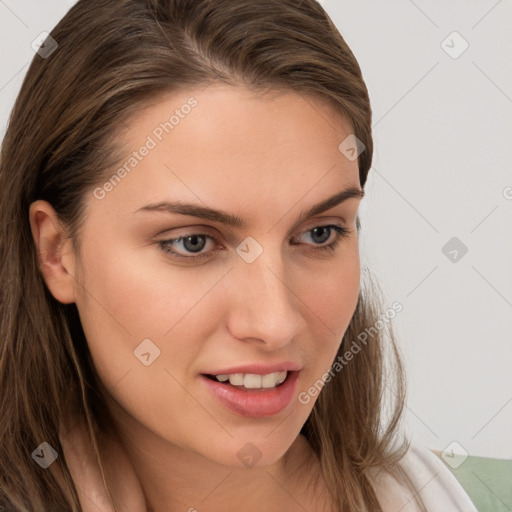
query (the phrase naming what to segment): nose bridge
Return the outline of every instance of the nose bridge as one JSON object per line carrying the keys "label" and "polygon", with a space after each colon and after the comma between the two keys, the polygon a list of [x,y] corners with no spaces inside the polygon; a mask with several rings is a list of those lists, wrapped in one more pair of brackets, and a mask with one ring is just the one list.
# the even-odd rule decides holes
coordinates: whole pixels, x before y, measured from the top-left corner
{"label": "nose bridge", "polygon": [[277,345],[289,342],[301,327],[304,320],[299,309],[300,301],[294,294],[286,277],[285,263],[278,248],[268,248],[264,249],[258,257],[249,263],[242,256],[236,263],[236,267],[232,273],[236,289],[230,305],[230,330],[233,336],[240,338],[258,338],[270,344]]}

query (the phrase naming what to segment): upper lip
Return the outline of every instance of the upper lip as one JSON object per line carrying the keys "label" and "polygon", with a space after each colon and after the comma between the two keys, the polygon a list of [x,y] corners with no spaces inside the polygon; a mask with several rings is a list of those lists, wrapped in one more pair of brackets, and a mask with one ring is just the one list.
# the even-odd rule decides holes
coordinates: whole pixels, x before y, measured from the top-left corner
{"label": "upper lip", "polygon": [[302,368],[300,364],[292,361],[285,361],[272,364],[253,363],[229,367],[218,370],[213,370],[204,372],[205,374],[212,375],[235,374],[239,373],[244,374],[251,374],[264,375],[284,371],[298,371]]}

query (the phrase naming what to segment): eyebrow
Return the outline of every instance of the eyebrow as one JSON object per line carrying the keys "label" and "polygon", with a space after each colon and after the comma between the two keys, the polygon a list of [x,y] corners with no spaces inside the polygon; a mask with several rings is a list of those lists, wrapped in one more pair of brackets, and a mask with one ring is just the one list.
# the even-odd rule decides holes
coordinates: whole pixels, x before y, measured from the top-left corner
{"label": "eyebrow", "polygon": [[[228,213],[224,211],[202,206],[198,204],[181,202],[181,201],[172,202],[164,201],[166,202],[153,203],[140,208],[133,213],[150,211],[148,212],[160,211],[172,214],[176,214],[187,215],[221,223],[233,227],[243,229],[247,227],[246,221],[239,216]],[[332,208],[351,198],[363,198],[365,193],[362,189],[355,187],[349,187],[314,205],[305,211],[301,211],[299,218],[299,222],[306,218],[316,215]]]}

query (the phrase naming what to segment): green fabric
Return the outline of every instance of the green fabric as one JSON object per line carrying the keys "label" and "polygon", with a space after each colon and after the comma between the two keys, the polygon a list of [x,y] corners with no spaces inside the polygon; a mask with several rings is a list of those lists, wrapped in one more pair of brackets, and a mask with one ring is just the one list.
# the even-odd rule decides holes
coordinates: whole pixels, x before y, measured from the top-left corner
{"label": "green fabric", "polygon": [[512,512],[512,460],[470,456],[456,469],[452,468],[441,456],[440,452],[432,450],[443,462],[456,478],[473,502],[479,512]]}

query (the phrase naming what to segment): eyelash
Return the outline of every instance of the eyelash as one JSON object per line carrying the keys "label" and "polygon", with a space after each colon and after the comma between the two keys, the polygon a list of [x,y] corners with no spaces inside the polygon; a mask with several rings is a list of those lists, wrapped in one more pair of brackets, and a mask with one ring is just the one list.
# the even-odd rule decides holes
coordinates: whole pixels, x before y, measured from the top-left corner
{"label": "eyelash", "polygon": [[[217,244],[220,242],[214,237],[204,233],[188,233],[177,238],[159,241],[158,244],[165,253],[174,257],[191,261],[196,261],[209,256],[208,252],[192,256],[185,256],[169,248],[171,243],[180,241],[191,236],[203,236],[210,239]],[[334,229],[335,239],[330,244],[312,248],[315,251],[326,251],[333,252],[341,240],[348,237],[350,230],[342,226],[332,224],[327,225],[318,225],[300,234],[303,234],[311,232],[317,228],[330,228]]]}

